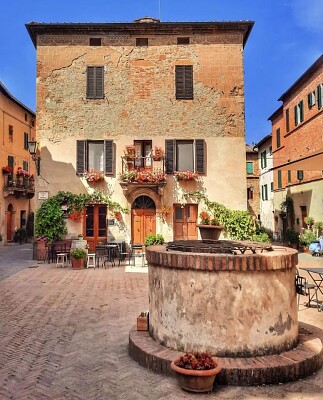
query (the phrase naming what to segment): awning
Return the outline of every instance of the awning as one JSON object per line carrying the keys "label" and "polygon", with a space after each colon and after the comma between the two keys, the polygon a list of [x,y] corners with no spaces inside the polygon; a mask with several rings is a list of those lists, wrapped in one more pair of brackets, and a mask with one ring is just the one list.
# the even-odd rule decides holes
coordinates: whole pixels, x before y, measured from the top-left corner
{"label": "awning", "polygon": [[318,150],[305,156],[300,157],[299,159],[291,161],[276,167],[272,168],[272,170],[292,170],[315,171],[322,171],[323,169],[323,148],[322,148]]}

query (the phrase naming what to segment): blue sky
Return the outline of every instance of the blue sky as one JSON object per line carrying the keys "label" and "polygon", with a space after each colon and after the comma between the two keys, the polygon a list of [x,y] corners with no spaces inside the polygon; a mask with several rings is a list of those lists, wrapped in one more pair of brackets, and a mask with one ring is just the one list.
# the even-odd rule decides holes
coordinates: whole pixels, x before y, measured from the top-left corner
{"label": "blue sky", "polygon": [[25,28],[25,24],[31,21],[46,22],[131,22],[135,19],[145,16],[159,17],[163,21],[200,21],[253,20],[255,24],[246,46],[244,56],[245,64],[246,139],[248,143],[257,142],[269,133],[271,128],[268,118],[281,104],[277,100],[315,61],[322,54],[323,36],[323,0],[201,0],[197,1],[187,0],[111,0],[0,0],[1,5],[0,20],[0,79],[12,94],[30,108],[35,110],[36,83],[36,52]]}

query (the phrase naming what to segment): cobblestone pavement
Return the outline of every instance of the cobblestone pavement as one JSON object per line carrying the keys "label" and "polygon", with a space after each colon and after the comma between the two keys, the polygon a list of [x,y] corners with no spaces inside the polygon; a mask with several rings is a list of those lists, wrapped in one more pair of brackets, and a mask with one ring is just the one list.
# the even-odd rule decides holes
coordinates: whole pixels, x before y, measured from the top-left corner
{"label": "cobblestone pavement", "polygon": [[[322,399],[323,387],[323,369],[314,375],[305,379],[287,384],[256,387],[219,387],[212,394],[196,395],[183,392],[177,385],[176,379],[155,374],[141,367],[129,357],[127,348],[129,330],[135,323],[137,315],[148,307],[147,284],[147,274],[137,273],[124,273],[124,266],[113,268],[96,270],[90,269],[75,271],[69,268],[57,269],[54,264],[39,263],[37,268],[24,268],[0,282],[0,400],[15,399],[31,400],[38,399],[132,400],[223,399],[283,399],[315,400]],[[300,320],[323,328],[323,314],[314,309],[307,309],[302,306],[299,313]],[[0,265],[5,258],[4,254],[7,250],[0,249]],[[36,263],[25,260],[25,265]],[[302,262],[311,264],[311,258]],[[20,270],[21,266],[10,271]]]}
{"label": "cobblestone pavement", "polygon": [[27,267],[35,264],[35,262],[32,258],[32,246],[29,242],[21,245],[17,244],[8,245],[4,246],[0,246],[0,281],[18,272]]}

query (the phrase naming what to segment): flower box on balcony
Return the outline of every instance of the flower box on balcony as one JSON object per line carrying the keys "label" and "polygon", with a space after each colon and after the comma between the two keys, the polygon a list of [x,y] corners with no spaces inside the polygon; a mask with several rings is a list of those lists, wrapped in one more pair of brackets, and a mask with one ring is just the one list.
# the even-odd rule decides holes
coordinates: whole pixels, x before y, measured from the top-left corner
{"label": "flower box on balcony", "polygon": [[194,180],[198,178],[198,174],[195,172],[190,171],[186,170],[187,171],[174,171],[174,175],[177,180],[180,181],[190,181]]}

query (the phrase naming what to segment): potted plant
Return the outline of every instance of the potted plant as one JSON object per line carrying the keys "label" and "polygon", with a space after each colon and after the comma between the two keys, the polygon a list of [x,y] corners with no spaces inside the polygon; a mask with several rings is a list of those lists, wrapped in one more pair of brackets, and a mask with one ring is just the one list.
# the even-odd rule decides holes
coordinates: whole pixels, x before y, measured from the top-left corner
{"label": "potted plant", "polygon": [[145,245],[146,247],[152,245],[154,245],[163,244],[165,240],[164,241],[164,237],[160,234],[150,234],[146,236],[145,241]]}
{"label": "potted plant", "polygon": [[195,172],[190,171],[186,170],[187,171],[174,171],[174,175],[177,180],[180,181],[190,181],[194,180],[198,178],[198,174]]}
{"label": "potted plant", "polygon": [[307,225],[307,229],[311,229],[311,225],[315,224],[314,223],[314,218],[309,216],[307,217],[305,217],[304,220]]}
{"label": "potted plant", "polygon": [[289,243],[290,246],[297,249],[299,240],[299,233],[291,229],[287,229],[286,232],[286,239]]}
{"label": "potted plant", "polygon": [[135,153],[136,149],[134,145],[127,145],[125,148],[124,153],[126,157],[131,159],[135,158]]}
{"label": "potted plant", "polygon": [[78,234],[78,240],[81,240],[82,242],[83,238],[83,234],[79,233],[81,234]]}
{"label": "potted plant", "polygon": [[85,260],[87,253],[85,249],[79,248],[75,248],[71,249],[70,253],[72,264],[72,268],[75,269],[80,269],[84,268]]}
{"label": "potted plant", "polygon": [[316,240],[316,236],[314,232],[310,230],[303,230],[305,231],[301,233],[299,237],[299,243],[304,246],[308,250],[310,244]]}
{"label": "potted plant", "polygon": [[199,228],[200,234],[202,239],[207,239],[218,240],[222,231],[224,228],[224,226],[218,225],[218,221],[215,217],[210,215],[207,211],[202,211],[199,216],[201,220],[201,223],[196,226]]}
{"label": "potted plant", "polygon": [[221,371],[221,366],[216,358],[207,353],[194,352],[196,353],[187,353],[172,361],[171,368],[177,375],[181,388],[188,391],[200,393],[212,391],[215,378]]}
{"label": "potted plant", "polygon": [[155,161],[159,161],[164,157],[165,153],[164,149],[158,146],[155,146],[153,154],[153,160]]}
{"label": "potted plant", "polygon": [[8,166],[4,166],[3,168],[2,166],[2,172],[4,175],[9,174],[13,173],[12,172],[12,167]]}

